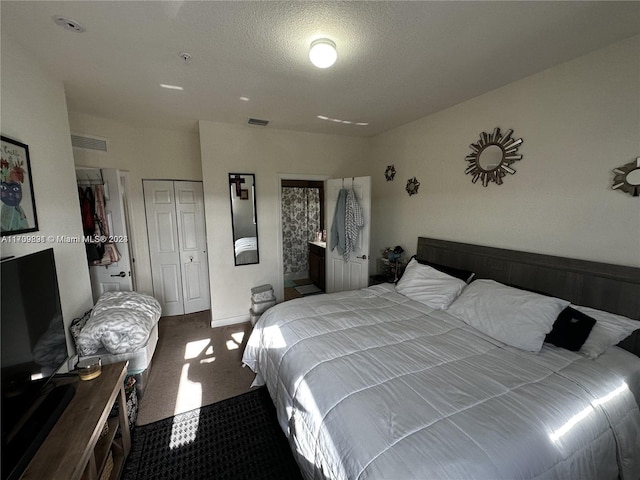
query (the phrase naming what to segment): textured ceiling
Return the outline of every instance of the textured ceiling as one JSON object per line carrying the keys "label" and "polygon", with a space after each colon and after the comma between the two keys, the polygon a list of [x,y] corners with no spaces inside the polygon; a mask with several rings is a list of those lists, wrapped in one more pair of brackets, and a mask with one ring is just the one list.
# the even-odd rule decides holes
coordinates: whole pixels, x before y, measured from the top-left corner
{"label": "textured ceiling", "polygon": [[[612,43],[640,33],[640,2],[464,2],[454,1],[380,2],[108,1],[1,1],[1,33],[10,35],[64,83],[69,110],[126,122],[165,128],[195,129],[199,119],[244,124],[250,116],[271,121],[267,127],[370,137]],[[322,71],[308,62],[308,48],[313,39],[328,37],[337,44],[339,59],[333,67]],[[66,31],[53,23],[54,14],[78,20],[87,30],[82,34]],[[366,127],[319,120],[318,115],[356,122],[369,122]],[[161,89],[160,83],[184,86],[183,92]],[[187,51],[193,60],[185,66],[178,53]]]}

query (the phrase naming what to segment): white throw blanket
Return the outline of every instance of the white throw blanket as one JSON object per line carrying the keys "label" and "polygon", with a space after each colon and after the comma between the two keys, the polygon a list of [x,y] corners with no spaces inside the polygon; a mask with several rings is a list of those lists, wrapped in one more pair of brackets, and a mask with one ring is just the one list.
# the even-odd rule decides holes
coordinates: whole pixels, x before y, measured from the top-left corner
{"label": "white throw blanket", "polygon": [[151,331],[160,318],[161,310],[159,302],[153,297],[135,292],[123,291],[116,291],[112,292],[105,292],[99,299],[93,309],[90,317],[80,332],[76,341],[79,354],[83,356],[94,354],[103,346],[110,354],[116,354],[133,352],[145,345]]}

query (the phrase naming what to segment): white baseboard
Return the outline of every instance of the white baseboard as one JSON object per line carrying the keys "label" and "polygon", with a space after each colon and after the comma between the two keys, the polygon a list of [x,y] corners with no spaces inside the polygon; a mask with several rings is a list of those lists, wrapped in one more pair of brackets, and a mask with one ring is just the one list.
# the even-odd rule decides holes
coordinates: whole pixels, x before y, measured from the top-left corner
{"label": "white baseboard", "polygon": [[249,322],[250,322],[250,318],[249,314],[245,315],[230,317],[217,320],[211,320],[211,327],[213,328]]}

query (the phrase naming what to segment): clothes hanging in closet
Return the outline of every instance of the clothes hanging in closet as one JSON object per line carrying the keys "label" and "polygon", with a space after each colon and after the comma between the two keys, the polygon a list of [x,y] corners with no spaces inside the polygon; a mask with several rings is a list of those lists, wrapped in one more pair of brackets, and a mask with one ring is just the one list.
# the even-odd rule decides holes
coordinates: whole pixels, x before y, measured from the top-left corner
{"label": "clothes hanging in closet", "polygon": [[95,185],[95,216],[97,220],[97,231],[94,233],[99,236],[101,235],[109,237],[109,230],[108,223],[106,217],[105,211],[104,190],[102,185]]}
{"label": "clothes hanging in closet", "polygon": [[90,265],[107,265],[117,262],[121,257],[116,246],[113,242],[108,241],[110,234],[105,209],[104,190],[102,185],[95,185],[84,188],[78,185],[78,191],[82,218],[83,230],[85,236],[90,237],[91,241],[85,241],[86,254]]}
{"label": "clothes hanging in closet", "polygon": [[94,208],[94,199],[93,192],[89,186],[85,189],[78,185],[78,193],[79,197],[83,230],[85,236],[90,236],[94,235],[95,229],[95,223],[94,219],[95,215]]}

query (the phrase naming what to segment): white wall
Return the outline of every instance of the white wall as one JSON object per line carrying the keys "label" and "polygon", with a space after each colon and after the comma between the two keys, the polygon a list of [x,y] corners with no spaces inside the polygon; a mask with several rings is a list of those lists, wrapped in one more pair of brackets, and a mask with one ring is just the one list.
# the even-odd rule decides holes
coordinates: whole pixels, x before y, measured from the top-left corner
{"label": "white wall", "polygon": [[101,152],[78,148],[72,148],[76,166],[85,166],[99,168],[114,168],[129,172],[129,198],[132,214],[131,222],[133,230],[132,234],[136,277],[136,290],[148,294],[153,294],[151,271],[142,185],[142,179],[202,180],[202,176],[199,139],[197,133],[147,128],[127,124],[85,114],[69,112],[69,120],[71,131],[75,134],[82,134],[106,138],[108,143],[108,152]]}
{"label": "white wall", "polygon": [[[27,237],[42,236],[64,236],[73,237],[82,235],[82,230],[65,96],[62,82],[52,77],[27,55],[19,45],[3,33],[1,48],[1,130],[3,135],[10,137],[28,145],[30,157],[39,231],[23,235]],[[93,305],[84,245],[80,243],[61,243],[51,242],[35,244],[23,243],[4,243],[14,238],[5,236],[1,245],[2,256],[20,256],[50,247],[54,248],[64,323],[68,326],[75,317],[79,317]],[[67,341],[70,352],[74,351],[69,335]]]}
{"label": "white wall", "polygon": [[[401,244],[409,254],[415,253],[418,236],[423,236],[640,267],[640,199],[612,189],[613,169],[635,160],[640,152],[640,37],[635,37],[542,72],[378,136],[372,142],[373,211],[372,256],[379,256],[381,248]],[[515,137],[525,140],[519,152],[524,158],[513,165],[517,173],[504,179],[504,185],[491,184],[487,187],[471,183],[471,176],[464,174],[470,144],[477,141],[481,131],[492,132],[497,125],[504,131],[511,128]],[[419,193],[410,198],[405,191],[406,180],[414,176],[420,181]],[[395,182],[385,182],[384,171],[388,164],[394,164],[397,171]]]}
{"label": "white wall", "polygon": [[[248,319],[250,304],[250,288],[269,282],[275,286],[278,281],[279,262],[282,256],[278,249],[279,174],[327,175],[336,178],[362,175],[369,158],[368,139],[304,133],[260,127],[242,126],[200,121],[200,130],[209,262],[211,282],[213,321],[219,324],[242,317]],[[260,263],[255,265],[234,266],[228,173],[255,173]]]}
{"label": "white wall", "polygon": [[[149,129],[77,113],[66,114],[63,85],[42,70],[18,45],[2,35],[2,133],[30,145],[40,233],[76,235],[82,232],[74,178],[74,164],[82,166],[117,168],[130,171],[139,290],[152,293],[142,193],[142,178],[204,180],[213,318],[220,321],[248,316],[251,286],[278,282],[278,174],[326,175],[331,177],[371,175],[373,180],[372,257],[377,258],[380,248],[400,244],[411,254],[420,235],[634,266],[640,266],[640,211],[637,198],[611,189],[612,169],[635,159],[640,153],[640,36],[627,40],[514,83],[371,139],[321,135],[201,121],[200,134]],[[481,131],[491,131],[494,127],[513,128],[516,136],[524,138],[522,161],[515,163],[517,174],[505,178],[504,185],[476,186],[464,172],[469,144],[476,141]],[[256,173],[261,263],[249,266],[234,267],[227,176],[229,172]],[[55,244],[65,320],[69,322],[92,305],[88,272],[76,266],[85,253],[81,245]],[[110,151],[105,154],[70,148],[69,131],[108,138]],[[2,245],[2,255],[20,255],[41,248],[34,245]],[[404,190],[407,179],[415,175],[421,183],[419,194],[410,198]],[[395,182],[385,182],[384,169],[393,162],[397,171]]]}

